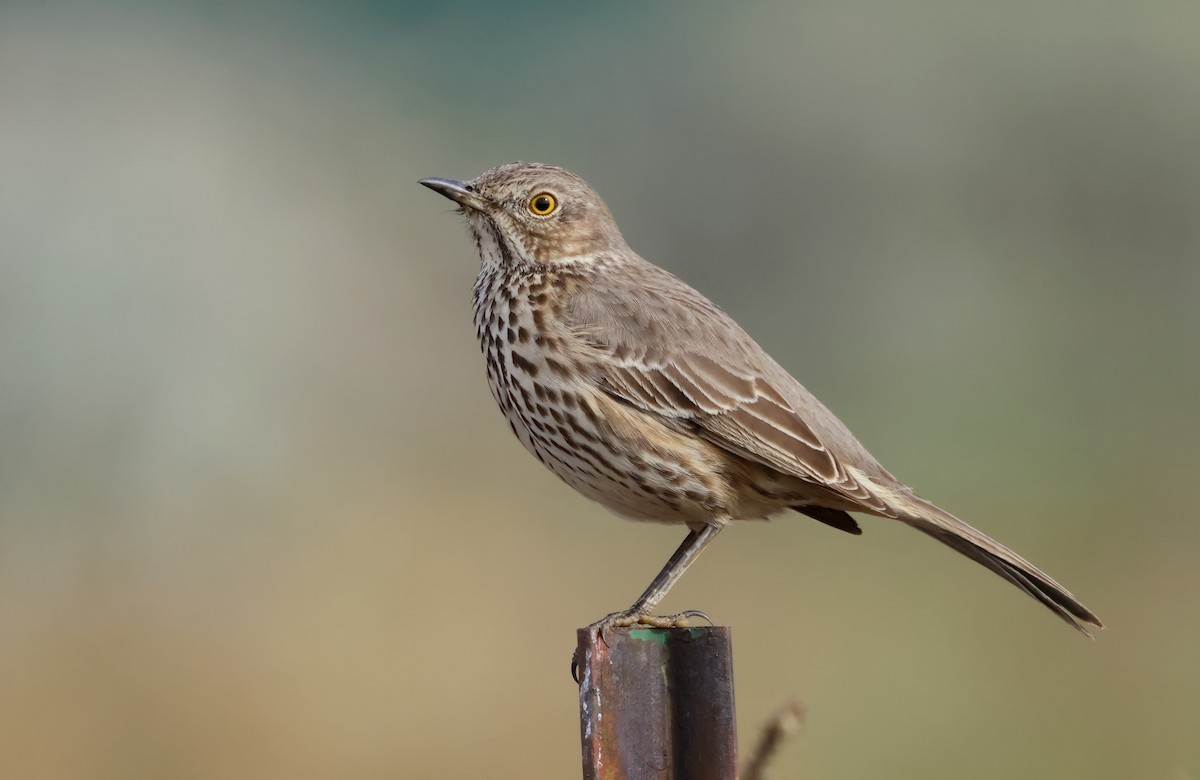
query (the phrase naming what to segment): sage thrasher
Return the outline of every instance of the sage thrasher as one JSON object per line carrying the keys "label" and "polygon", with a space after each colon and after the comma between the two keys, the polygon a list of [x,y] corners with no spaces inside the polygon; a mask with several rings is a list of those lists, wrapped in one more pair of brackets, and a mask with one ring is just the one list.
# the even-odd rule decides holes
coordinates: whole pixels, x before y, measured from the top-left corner
{"label": "sage thrasher", "polygon": [[1099,619],[1067,590],[1017,554],[919,496],[884,469],[831,412],[758,345],[730,316],[680,279],[641,258],[627,245],[606,205],[582,178],[552,165],[514,163],[493,168],[470,182],[428,177],[420,183],[459,204],[483,265],[474,287],[474,319],[493,396],[524,447],[571,487],[617,514],[633,520],[683,524],[689,529],[685,540],[634,604],[592,625],[604,628],[641,624],[669,626],[696,612],[656,618],[651,612],[703,549],[729,521],[764,518],[790,508],[844,532],[862,533],[849,511],[901,520],[997,573],[1086,635],[1085,624],[1101,625]]}

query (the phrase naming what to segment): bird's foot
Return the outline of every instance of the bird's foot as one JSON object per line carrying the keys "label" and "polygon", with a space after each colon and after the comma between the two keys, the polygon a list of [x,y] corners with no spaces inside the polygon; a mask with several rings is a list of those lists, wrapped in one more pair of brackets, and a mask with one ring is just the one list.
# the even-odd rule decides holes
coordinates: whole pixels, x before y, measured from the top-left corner
{"label": "bird's foot", "polygon": [[640,626],[666,629],[688,627],[690,619],[699,618],[712,624],[711,620],[704,612],[697,610],[686,610],[672,615],[658,616],[632,609],[610,614],[589,626],[589,630],[598,633],[603,640],[610,629]]}
{"label": "bird's foot", "polygon": [[[701,619],[713,625],[711,618],[705,613],[699,610],[688,610],[665,616],[654,615],[633,608],[624,611],[612,613],[589,625],[587,629],[593,637],[597,637],[607,645],[609,633],[614,629],[642,626],[650,628],[668,629],[689,627],[691,619]],[[576,683],[580,682],[579,671],[580,661],[579,652],[577,648],[571,662],[571,675]]]}

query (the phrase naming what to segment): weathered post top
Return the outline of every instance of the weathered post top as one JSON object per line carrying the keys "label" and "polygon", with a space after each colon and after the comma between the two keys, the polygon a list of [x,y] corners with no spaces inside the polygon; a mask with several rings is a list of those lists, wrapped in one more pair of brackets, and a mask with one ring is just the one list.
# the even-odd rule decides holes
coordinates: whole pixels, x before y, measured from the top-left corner
{"label": "weathered post top", "polygon": [[578,659],[584,780],[737,780],[737,752],[730,631],[728,627],[647,628],[633,627],[607,630],[602,638],[588,629],[578,629]]}

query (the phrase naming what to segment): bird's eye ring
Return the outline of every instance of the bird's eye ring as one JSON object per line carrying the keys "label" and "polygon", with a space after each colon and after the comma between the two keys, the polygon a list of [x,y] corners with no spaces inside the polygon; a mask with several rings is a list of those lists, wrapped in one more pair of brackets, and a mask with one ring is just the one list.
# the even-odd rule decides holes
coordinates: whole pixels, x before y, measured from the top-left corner
{"label": "bird's eye ring", "polygon": [[529,202],[528,206],[530,211],[536,215],[541,216],[546,216],[552,213],[557,207],[557,201],[555,197],[547,192],[542,192],[532,197]]}

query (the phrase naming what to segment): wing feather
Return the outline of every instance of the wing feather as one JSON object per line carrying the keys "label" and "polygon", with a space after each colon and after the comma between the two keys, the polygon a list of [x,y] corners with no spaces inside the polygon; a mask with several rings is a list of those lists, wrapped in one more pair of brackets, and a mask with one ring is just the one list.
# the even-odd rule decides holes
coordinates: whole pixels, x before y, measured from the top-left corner
{"label": "wing feather", "polygon": [[[848,471],[841,458],[848,454],[857,468],[873,472],[878,466],[834,416],[759,347],[729,316],[686,285],[663,283],[642,288],[655,297],[653,305],[638,309],[629,298],[596,283],[578,291],[567,307],[568,323],[575,334],[592,347],[597,384],[610,394],[646,412],[675,421],[687,420],[700,435],[730,452],[829,489],[868,511],[891,515],[889,509]],[[830,437],[839,447],[830,447]]]}

